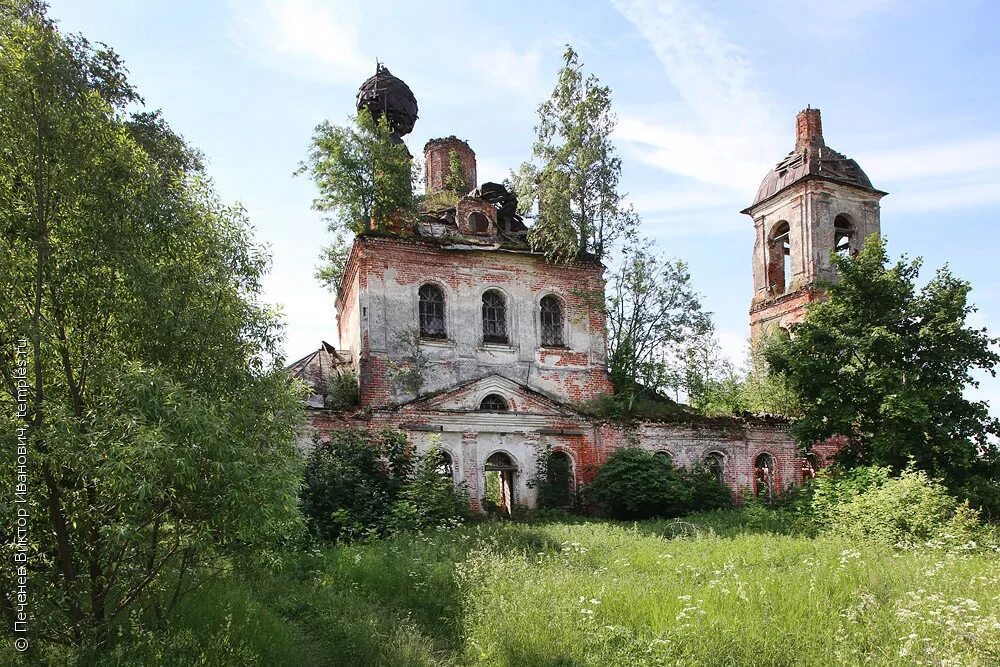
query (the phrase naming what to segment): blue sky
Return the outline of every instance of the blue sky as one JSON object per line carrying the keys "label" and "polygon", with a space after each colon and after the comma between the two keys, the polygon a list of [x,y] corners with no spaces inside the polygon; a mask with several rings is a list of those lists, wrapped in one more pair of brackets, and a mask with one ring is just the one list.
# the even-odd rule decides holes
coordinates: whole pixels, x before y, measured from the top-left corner
{"label": "blue sky", "polygon": [[[409,3],[320,0],[204,2],[51,0],[51,14],[67,29],[110,44],[122,55],[148,106],[161,109],[172,126],[207,155],[210,173],[223,197],[245,205],[261,240],[271,247],[275,266],[267,284],[268,298],[283,305],[288,327],[286,354],[293,360],[336,336],[332,297],[312,278],[317,254],[326,239],[325,225],[311,208],[312,182],[291,174],[305,154],[313,127],[324,119],[342,123],[353,111],[354,92],[379,59],[412,87],[420,105],[420,118],[406,142],[417,155],[428,138],[452,134],[467,139],[477,153],[480,181],[501,179],[529,155],[537,106],[549,93],[565,43],[573,43],[586,67],[612,88],[619,124],[616,140],[624,161],[623,185],[644,221],[644,230],[670,255],[686,260],[715,320],[724,350],[739,357],[747,336],[751,280],[752,223],[738,211],[750,203],[762,176],[792,147],[795,112],[809,104],[822,110],[826,143],[860,162],[875,186],[890,193],[882,202],[882,227],[892,255],[924,256],[926,274],[946,263],[973,285],[974,323],[1000,334],[1000,243],[997,239],[1000,179],[1000,5],[986,1],[875,0],[718,2],[614,0],[610,2]],[[979,392],[1000,416],[1000,381],[987,379]]]}

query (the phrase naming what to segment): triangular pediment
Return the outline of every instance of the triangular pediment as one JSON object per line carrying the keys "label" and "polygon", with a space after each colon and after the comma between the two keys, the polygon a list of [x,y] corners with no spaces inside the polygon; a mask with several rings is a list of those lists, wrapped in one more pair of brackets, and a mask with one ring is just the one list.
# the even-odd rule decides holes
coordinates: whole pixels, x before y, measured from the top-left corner
{"label": "triangular pediment", "polygon": [[444,412],[480,412],[483,399],[493,394],[500,396],[507,402],[510,412],[524,414],[551,415],[570,415],[575,413],[562,403],[522,384],[505,377],[494,374],[440,391],[428,396],[415,399],[398,407],[403,412],[439,411]]}

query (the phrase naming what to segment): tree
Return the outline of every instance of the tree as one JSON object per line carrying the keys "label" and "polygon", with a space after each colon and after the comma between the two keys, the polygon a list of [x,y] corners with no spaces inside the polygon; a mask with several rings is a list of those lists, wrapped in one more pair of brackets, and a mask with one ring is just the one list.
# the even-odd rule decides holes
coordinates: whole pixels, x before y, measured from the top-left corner
{"label": "tree", "polygon": [[367,109],[361,109],[349,125],[335,126],[326,121],[316,127],[309,154],[296,173],[309,173],[321,193],[312,204],[316,210],[329,213],[328,230],[336,236],[334,242],[323,250],[317,276],[326,287],[337,289],[346,259],[347,245],[343,235],[384,230],[392,218],[412,211],[415,205],[413,193],[413,165],[405,144],[393,140],[392,129],[385,114],[374,119]]}
{"label": "tree", "polygon": [[968,302],[970,284],[955,277],[945,265],[922,289],[915,286],[921,260],[889,264],[883,240],[873,235],[855,258],[832,256],[840,279],[825,286],[829,298],[811,305],[802,324],[792,327],[791,337],[776,335],[764,354],[771,368],[785,377],[800,400],[803,413],[792,429],[803,447],[837,434],[847,436],[849,444],[839,456],[848,465],[880,464],[902,471],[911,459],[917,467],[941,478],[954,490],[971,495],[970,488],[997,473],[997,447],[989,438],[1000,433],[1000,423],[989,415],[987,403],[966,399],[964,389],[977,384],[972,373],[976,368],[993,374],[1000,358],[987,331],[967,326],[966,318],[974,309]]}
{"label": "tree", "polygon": [[524,213],[537,204],[538,215],[528,237],[533,247],[555,261],[568,261],[582,255],[603,259],[616,241],[632,234],[636,224],[635,214],[624,203],[618,189],[621,172],[621,160],[617,156],[611,137],[616,121],[611,109],[611,91],[593,75],[585,77],[576,52],[568,45],[564,54],[564,62],[551,97],[538,108],[539,119],[533,151],[533,161],[524,163],[512,180]]}
{"label": "tree", "polygon": [[[23,450],[25,502],[3,495],[0,512],[14,517],[15,505],[31,515],[26,538],[34,636],[74,644],[99,644],[107,638],[109,626],[135,610],[167,611],[196,583],[194,578],[224,566],[228,557],[257,554],[297,529],[296,488],[300,464],[294,445],[300,414],[297,390],[289,385],[276,356],[281,331],[275,311],[258,300],[269,258],[251,237],[243,210],[221,204],[201,171],[200,160],[157,114],[126,112],[142,104],[116,54],[79,36],[61,34],[40,3],[20,2],[0,7],[0,154],[0,294],[0,437],[4,467],[14,469],[16,447]],[[3,568],[0,605],[8,617],[13,611],[14,571]],[[0,536],[2,559],[13,563],[14,537],[6,523]]]}
{"label": "tree", "polygon": [[469,192],[469,187],[466,181],[464,168],[457,151],[451,150],[449,153],[449,171],[444,183],[445,187],[460,197],[465,195]]}
{"label": "tree", "polygon": [[741,366],[737,367],[723,355],[714,336],[707,336],[689,348],[686,356],[685,383],[691,406],[708,415],[737,414],[741,413],[772,414],[794,417],[799,414],[798,399],[783,376],[769,371],[760,349],[749,349]]}
{"label": "tree", "polygon": [[666,456],[658,456],[637,447],[618,448],[599,469],[585,491],[586,495],[597,503],[606,515],[619,519],[642,519],[678,516],[690,510],[694,492],[680,471],[674,467]]}
{"label": "tree", "polygon": [[674,391],[683,386],[687,351],[707,340],[713,334],[710,314],[702,310],[699,295],[694,291],[686,264],[678,260],[671,260],[647,249],[652,244],[643,242],[625,250],[620,265],[611,277],[605,305],[607,318],[609,365],[617,393],[627,396],[633,393],[638,384],[655,391]]}

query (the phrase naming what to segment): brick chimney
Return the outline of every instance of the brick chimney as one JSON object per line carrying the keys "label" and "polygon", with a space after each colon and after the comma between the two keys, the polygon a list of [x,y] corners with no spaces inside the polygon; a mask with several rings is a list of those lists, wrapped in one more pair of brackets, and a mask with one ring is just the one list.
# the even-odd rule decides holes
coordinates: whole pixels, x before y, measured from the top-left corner
{"label": "brick chimney", "polygon": [[463,195],[477,187],[476,157],[474,152],[466,142],[453,136],[429,140],[424,148],[425,168],[425,190],[427,194],[444,190],[446,179],[450,171],[450,155],[452,151],[456,152],[462,164],[467,188]]}
{"label": "brick chimney", "polygon": [[796,118],[796,151],[800,151],[809,146],[825,146],[822,131],[821,115],[819,109],[808,108],[799,112]]}

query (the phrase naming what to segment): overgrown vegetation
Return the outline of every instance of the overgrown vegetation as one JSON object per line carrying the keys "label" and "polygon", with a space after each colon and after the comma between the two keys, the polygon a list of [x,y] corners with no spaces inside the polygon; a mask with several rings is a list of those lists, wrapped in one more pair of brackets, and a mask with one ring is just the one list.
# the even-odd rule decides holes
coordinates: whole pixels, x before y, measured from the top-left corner
{"label": "overgrown vegetation", "polygon": [[638,448],[627,447],[616,450],[598,470],[585,492],[586,496],[596,503],[604,516],[619,519],[643,519],[676,517],[699,510],[708,510],[728,506],[732,499],[730,490],[707,472],[699,469],[690,471],[675,467],[667,456],[657,455]]}
{"label": "overgrown vegetation", "polygon": [[699,295],[694,291],[686,263],[669,259],[649,249],[649,242],[642,242],[624,249],[619,265],[610,278],[607,293],[599,307],[603,307],[606,314],[609,371],[619,399],[630,402],[640,398],[636,393],[677,392],[686,386],[689,350],[705,345],[711,337],[713,329],[709,313],[702,310]]}
{"label": "overgrown vegetation", "polygon": [[[833,534],[803,536],[790,512],[758,509],[714,511],[684,519],[630,523],[532,523],[492,522],[290,554],[280,567],[252,578],[241,572],[210,585],[184,605],[170,629],[159,635],[138,633],[129,627],[102,665],[192,664],[243,665],[457,665],[541,667],[564,664],[607,667],[734,664],[739,665],[874,665],[894,667],[947,664],[989,667],[1000,657],[1000,558],[990,546],[951,549],[936,545],[893,549]],[[66,664],[66,655],[54,650],[45,654],[50,664]]]}
{"label": "overgrown vegetation", "polygon": [[601,260],[607,257],[615,243],[633,236],[638,221],[618,190],[621,173],[621,163],[611,137],[616,121],[611,108],[611,91],[593,75],[585,76],[577,52],[567,45],[552,95],[538,109],[539,122],[537,126],[532,161],[524,163],[511,180],[518,197],[520,212],[526,214],[537,206],[537,215],[527,237],[533,247],[554,261],[565,262],[585,255]]}
{"label": "overgrown vegetation", "polygon": [[971,286],[943,268],[922,288],[915,286],[920,260],[890,263],[882,240],[873,235],[855,258],[832,255],[840,280],[825,286],[829,298],[811,305],[803,322],[793,327],[791,336],[774,336],[765,353],[772,370],[784,376],[800,401],[803,415],[791,427],[803,447],[835,435],[845,435],[850,442],[838,457],[847,465],[878,464],[900,471],[910,464],[944,480],[949,489],[995,516],[1000,516],[1000,451],[994,438],[1000,436],[1000,421],[990,416],[987,403],[966,398],[965,388],[978,385],[972,372],[979,370],[994,374],[1000,355],[996,350],[998,339],[990,337],[985,329],[970,328],[965,320],[974,309],[967,301]]}
{"label": "overgrown vegetation", "polygon": [[112,640],[113,630],[127,616],[165,617],[208,574],[225,570],[238,557],[252,567],[300,527],[295,498],[301,464],[293,443],[301,416],[298,392],[282,371],[277,346],[281,332],[275,309],[261,302],[261,281],[269,265],[266,250],[254,242],[243,209],[221,203],[202,170],[202,161],[157,113],[147,112],[119,57],[111,49],[59,31],[41,2],[17,1],[0,4],[0,201],[0,441],[4,469],[13,474],[20,444],[26,502],[15,503],[10,484],[0,500],[0,513],[6,518],[0,531],[0,608],[10,631],[16,606],[14,508],[27,512],[29,527],[25,568],[30,598],[30,638],[99,652]]}
{"label": "overgrown vegetation", "polygon": [[331,410],[340,411],[357,406],[360,402],[360,395],[359,376],[351,370],[338,373],[330,379],[324,407]]}
{"label": "overgrown vegetation", "polygon": [[389,430],[344,429],[332,432],[329,441],[318,445],[310,452],[300,502],[311,534],[323,540],[336,541],[374,537],[404,530],[417,530],[463,520],[468,517],[469,500],[464,492],[455,486],[454,481],[440,474],[441,452],[435,447],[422,456],[416,456],[402,432]]}
{"label": "overgrown vegetation", "polygon": [[297,174],[308,173],[321,193],[313,202],[314,209],[331,214],[328,220],[328,229],[333,235],[333,240],[322,252],[316,277],[333,292],[338,289],[346,261],[349,245],[346,239],[368,231],[384,231],[394,219],[404,219],[415,210],[416,204],[413,193],[414,167],[405,144],[395,141],[387,118],[383,114],[374,119],[367,109],[363,109],[345,125],[337,126],[325,121],[316,127],[308,157],[298,168]]}

